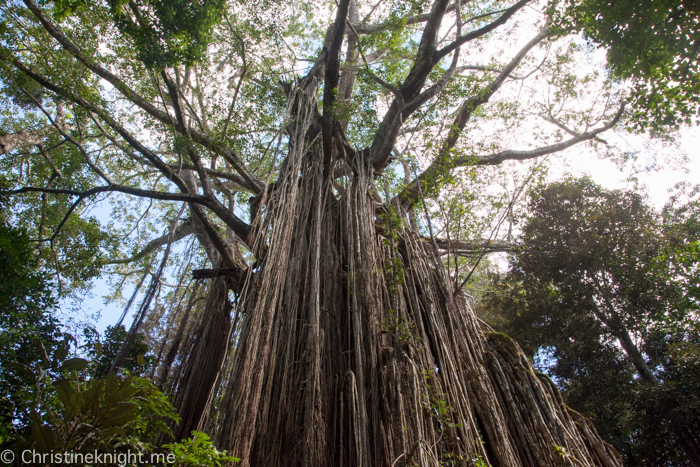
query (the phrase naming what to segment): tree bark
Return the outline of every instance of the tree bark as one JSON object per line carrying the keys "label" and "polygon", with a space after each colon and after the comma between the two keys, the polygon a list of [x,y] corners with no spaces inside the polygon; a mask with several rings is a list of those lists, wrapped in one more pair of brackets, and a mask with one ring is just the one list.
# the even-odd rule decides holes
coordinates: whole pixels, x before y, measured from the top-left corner
{"label": "tree bark", "polygon": [[635,368],[642,379],[647,383],[652,385],[657,384],[657,380],[644,358],[633,341],[627,329],[621,327],[619,331],[615,335],[618,339],[622,347],[630,358]]}
{"label": "tree bark", "polygon": [[219,446],[242,460],[241,466],[404,466],[475,465],[480,460],[495,466],[566,465],[621,465],[621,456],[599,438],[593,427],[566,407],[555,386],[544,375],[538,375],[517,345],[505,335],[485,333],[461,294],[454,290],[440,259],[432,255],[404,218],[394,218],[388,210],[378,216],[373,194],[372,162],[337,152],[335,163],[346,166],[342,196],[335,197],[325,176],[323,146],[304,138],[317,104],[301,90],[291,93],[290,107],[297,113],[285,172],[270,195],[253,248],[262,253],[255,273],[240,295],[240,313],[244,317],[229,372],[223,377],[228,383],[218,404],[214,436]]}
{"label": "tree bark", "polygon": [[210,286],[203,318],[201,324],[197,330],[193,348],[186,361],[181,364],[185,366],[176,393],[175,405],[180,415],[180,421],[173,433],[175,438],[178,442],[189,436],[193,430],[201,430],[205,424],[213,390],[220,372],[228,348],[231,328],[231,311],[232,307],[228,299],[228,285],[226,277],[221,276],[213,279]]}

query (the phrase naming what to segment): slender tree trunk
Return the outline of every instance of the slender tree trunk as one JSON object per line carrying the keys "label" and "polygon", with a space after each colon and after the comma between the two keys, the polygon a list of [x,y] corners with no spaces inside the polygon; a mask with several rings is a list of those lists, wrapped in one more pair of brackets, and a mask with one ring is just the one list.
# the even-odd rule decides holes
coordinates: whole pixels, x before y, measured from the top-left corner
{"label": "slender tree trunk", "polygon": [[603,287],[598,283],[596,283],[597,289],[603,297],[603,302],[608,315],[598,310],[594,312],[601,321],[613,331],[613,335],[617,338],[621,346],[631,361],[641,379],[648,384],[654,385],[658,383],[657,380],[637,346],[632,339],[628,331],[619,315],[615,310],[611,297],[611,292]]}
{"label": "slender tree trunk", "polygon": [[180,346],[183,340],[184,332],[187,327],[192,309],[197,298],[200,286],[200,282],[196,282],[190,293],[183,317],[179,324],[178,329],[171,343],[160,370],[158,384],[161,388],[164,387],[168,379],[172,365],[177,355],[180,350]]}
{"label": "slender tree trunk", "polygon": [[657,380],[641,353],[632,339],[628,331],[624,327],[620,327],[620,330],[615,334],[619,341],[622,347],[630,358],[635,368],[642,379],[647,383],[652,385],[657,384]]}

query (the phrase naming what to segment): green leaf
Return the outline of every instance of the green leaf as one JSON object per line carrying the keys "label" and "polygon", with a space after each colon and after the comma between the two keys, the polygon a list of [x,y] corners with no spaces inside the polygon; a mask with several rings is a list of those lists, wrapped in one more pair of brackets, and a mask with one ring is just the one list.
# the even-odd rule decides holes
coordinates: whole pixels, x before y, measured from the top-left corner
{"label": "green leaf", "polygon": [[89,362],[85,359],[76,357],[68,360],[62,365],[61,370],[64,371],[79,371],[84,370],[87,366]]}
{"label": "green leaf", "polygon": [[66,403],[76,392],[71,383],[69,379],[61,379],[54,382],[54,386],[56,389],[57,394],[62,403]]}
{"label": "green leaf", "polygon": [[90,414],[94,418],[97,414],[100,407],[100,401],[102,394],[104,385],[103,381],[93,381],[92,386],[87,389],[83,392],[83,413],[86,415]]}
{"label": "green leaf", "polygon": [[96,355],[98,358],[102,356],[104,352],[102,344],[99,342],[95,342],[94,346],[96,354]]}
{"label": "green leaf", "polygon": [[8,365],[9,366],[17,371],[21,375],[32,380],[36,380],[36,376],[33,370],[28,366],[24,364],[16,362],[9,362]]}
{"label": "green leaf", "polygon": [[104,428],[116,426],[122,426],[133,420],[139,407],[138,404],[131,402],[120,402],[106,409],[100,411],[99,424],[101,428]]}
{"label": "green leaf", "polygon": [[54,384],[59,398],[64,407],[63,412],[64,419],[72,419],[81,413],[84,400],[81,394],[74,389],[70,381],[66,379],[56,381]]}
{"label": "green leaf", "polygon": [[70,349],[70,345],[68,341],[63,341],[57,346],[54,352],[53,356],[53,360],[54,364],[59,362],[65,359],[68,354]]}
{"label": "green leaf", "polygon": [[54,451],[56,446],[55,437],[54,433],[51,427],[41,423],[37,416],[34,421],[33,426],[33,446],[35,450],[41,453],[48,453]]}

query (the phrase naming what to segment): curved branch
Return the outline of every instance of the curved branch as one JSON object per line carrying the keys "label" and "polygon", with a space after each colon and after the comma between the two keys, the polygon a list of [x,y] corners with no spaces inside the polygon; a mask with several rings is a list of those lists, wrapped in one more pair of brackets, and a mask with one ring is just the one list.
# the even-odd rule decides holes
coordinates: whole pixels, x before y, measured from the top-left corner
{"label": "curved branch", "polygon": [[[348,22],[348,25],[353,33],[353,35],[349,37],[348,44],[348,48],[353,47],[353,55],[346,58],[346,68],[348,64],[347,60],[355,60],[356,56],[355,56],[358,51],[365,65],[364,71],[369,77],[373,81],[391,92],[396,98],[401,100],[402,96],[399,89],[385,81],[374,73],[369,66],[369,62],[359,46],[359,34],[354,30],[354,26]],[[348,75],[352,75],[351,82],[344,89],[342,86],[342,81],[339,89],[344,90],[344,98],[348,101],[352,98],[352,87],[354,84],[354,77],[357,71],[351,67],[352,63],[350,63],[349,70],[343,78]]]}
{"label": "curved branch", "polygon": [[[447,4],[437,0],[434,4],[422,36],[417,55],[411,70],[401,88],[401,98],[394,99],[380,126],[370,147],[362,151],[370,156],[375,170],[379,171],[388,164],[391,152],[403,122],[423,103],[432,97],[433,93],[439,92],[446,83],[439,83],[422,94],[420,92],[430,72],[444,56],[458,49],[462,44],[482,36],[504,24],[519,10],[532,0],[521,0],[508,9],[495,21],[482,28],[459,37],[449,45],[438,51],[437,46],[437,32],[440,28]],[[493,92],[500,86],[499,78],[495,79]],[[511,73],[512,69],[504,74],[503,80]],[[446,76],[448,82],[454,72]]]}
{"label": "curved branch", "polygon": [[465,166],[476,165],[482,166],[497,165],[507,160],[516,160],[523,161],[562,151],[581,142],[594,139],[600,134],[614,127],[623,115],[626,105],[624,101],[616,114],[610,122],[599,128],[586,133],[582,133],[568,140],[552,145],[526,151],[510,150],[504,151],[487,156],[477,156],[463,157],[446,161],[441,164],[434,163],[401,192],[392,202],[398,201],[404,209],[408,210],[417,201],[421,183],[436,177],[441,170],[452,169]]}
{"label": "curved branch", "polygon": [[[546,121],[553,124],[573,136],[577,136],[580,134],[565,125],[560,121],[551,116],[543,115],[541,117]],[[596,137],[595,140],[606,145],[610,144],[606,140]]]}
{"label": "curved branch", "polygon": [[[204,167],[203,169],[208,175],[216,177],[222,179],[228,180],[234,183],[247,191],[251,191],[246,182],[241,176],[236,174],[216,169],[212,169]],[[191,164],[184,163],[179,165],[173,164],[168,164],[172,169],[177,170],[183,169],[184,170],[196,170],[195,166]]]}
{"label": "curved branch", "polygon": [[[410,115],[422,105],[437,95],[440,94],[450,81],[456,72],[460,54],[460,48],[458,47],[455,51],[449,68],[443,75],[434,85],[422,92],[411,102],[405,106],[404,111],[405,115]],[[459,18],[460,13],[459,2],[457,10],[458,14],[457,29],[457,35],[461,33],[462,24]]]}
{"label": "curved branch", "polygon": [[179,125],[186,130],[187,143],[186,144],[186,151],[199,176],[202,188],[205,195],[210,198],[214,199],[214,194],[206,172],[199,156],[192,146],[191,131],[186,123],[180,102],[180,98],[181,92],[179,88],[168,76],[165,70],[162,70],[161,76],[166,85]]}
{"label": "curved branch", "polygon": [[459,37],[447,46],[436,52],[434,59],[436,63],[442,58],[447,55],[461,45],[465,43],[478,38],[492,31],[498,27],[504,24],[518,11],[528,4],[532,0],[521,0],[509,8],[495,21],[477,30],[471,32]]}
{"label": "curved branch", "polygon": [[[484,251],[488,253],[503,252],[508,252],[517,246],[506,242],[496,242],[484,239],[479,239],[472,241],[464,241],[444,239],[435,237],[435,241],[439,250],[449,251],[455,254],[469,256],[467,255],[480,254]],[[421,240],[427,243],[432,242],[431,238],[421,236]]]}
{"label": "curved branch", "polygon": [[0,191],[0,195],[10,195],[34,192],[53,194],[63,194],[73,196],[85,197],[107,192],[119,192],[141,197],[169,201],[185,201],[191,203],[196,203],[201,205],[208,206],[210,202],[207,198],[200,195],[177,193],[162,192],[151,190],[147,190],[112,184],[114,185],[102,186],[83,191],[67,189],[56,189],[37,187],[24,187],[14,190]]}
{"label": "curved branch", "polygon": [[193,270],[192,273],[195,280],[209,279],[223,276],[227,278],[227,284],[230,289],[236,293],[240,293],[246,280],[248,273],[248,269],[244,269],[235,267],[237,268],[225,268],[205,269]]}
{"label": "curved branch", "polygon": [[599,128],[586,133],[582,133],[570,139],[560,143],[528,151],[509,150],[483,157],[473,157],[459,158],[455,160],[455,166],[476,165],[496,165],[506,160],[526,160],[561,151],[570,147],[580,142],[597,138],[597,135],[612,128],[619,120],[623,114],[627,103],[623,103],[617,113],[609,123]]}
{"label": "curved branch", "polygon": [[[183,194],[153,192],[116,185],[110,186],[108,191],[121,191],[130,194],[158,199],[181,200],[192,202],[207,206],[218,216],[242,239],[246,239],[250,231],[250,226],[224,207],[220,202],[214,198],[202,197],[198,195],[188,195],[191,191],[183,179],[166,163],[161,160],[157,155],[147,148],[109,115],[105,110],[54,84],[25,65],[13,56],[12,62],[19,69],[27,74],[44,87],[64,97],[93,112],[105,121],[116,131],[135,149],[143,155],[170,180],[174,182]],[[72,194],[79,195],[80,193],[73,192]]]}
{"label": "curved branch", "polygon": [[[129,157],[142,164],[152,167],[157,168],[151,161],[131,152],[121,143],[106,131],[95,117],[90,113],[91,119],[98,127],[104,136],[107,138],[116,146]],[[252,192],[248,186],[247,182],[239,175],[234,173],[204,167],[204,170],[208,175],[223,179],[229,180],[244,189]],[[173,172],[178,173],[182,170],[195,170],[194,165],[186,163],[175,164],[169,163],[167,165]]]}
{"label": "curved branch", "polygon": [[187,188],[183,180],[164,162],[155,154],[147,148],[132,135],[103,109],[95,104],[84,99],[68,90],[57,85],[38,73],[15,57],[10,58],[15,67],[26,74],[47,89],[68,100],[96,114],[112,128],[130,145],[136,150],[142,154],[170,180],[174,182],[183,192],[188,192]]}
{"label": "curved branch", "polygon": [[[406,26],[426,22],[431,19],[431,13],[424,13],[422,14],[414,15],[398,19],[395,19],[373,24],[357,23],[353,23],[352,25],[358,34],[364,35],[382,31],[396,26],[397,25]],[[456,9],[456,4],[453,4],[446,8],[445,13],[450,12]]]}
{"label": "curved branch", "polygon": [[175,243],[192,234],[195,233],[194,225],[191,219],[187,219],[186,221],[178,225],[172,234],[169,232],[160,237],[150,241],[142,250],[129,258],[109,261],[103,264],[109,265],[112,264],[127,264],[139,260],[167,243]]}
{"label": "curved branch", "polygon": [[410,115],[410,112],[405,112],[406,105],[411,103],[420,93],[430,72],[437,63],[434,58],[437,47],[437,36],[448,5],[448,0],[436,0],[433,4],[422,34],[416,57],[409,73],[399,90],[400,94],[394,98],[377,131],[369,148],[362,151],[371,161],[376,170],[380,170],[385,167],[392,151],[400,128]]}

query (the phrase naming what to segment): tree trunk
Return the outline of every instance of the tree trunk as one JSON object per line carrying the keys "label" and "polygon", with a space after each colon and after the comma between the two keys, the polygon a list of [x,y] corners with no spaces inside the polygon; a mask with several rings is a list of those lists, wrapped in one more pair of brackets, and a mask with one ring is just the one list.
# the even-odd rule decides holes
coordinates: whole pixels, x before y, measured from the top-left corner
{"label": "tree trunk", "polygon": [[620,325],[616,335],[622,347],[630,358],[640,377],[648,384],[657,385],[657,380],[641,353],[632,339],[627,329]]}
{"label": "tree trunk", "polygon": [[313,97],[296,90],[289,111],[297,119],[290,132],[289,154],[260,220],[254,245],[259,264],[238,300],[243,321],[221,399],[216,402],[215,438],[219,447],[242,459],[241,466],[403,466],[478,465],[480,460],[494,466],[571,465],[621,466],[621,456],[599,438],[591,424],[567,408],[555,387],[547,377],[537,374],[518,346],[505,335],[484,332],[462,295],[455,292],[440,259],[427,249],[405,220],[375,203],[373,195],[373,171],[368,161],[333,151],[338,169],[347,174],[331,189],[332,181],[324,178],[322,147],[318,139],[305,137],[316,109]]}
{"label": "tree trunk", "polygon": [[190,435],[192,430],[201,430],[206,422],[209,407],[213,394],[213,390],[220,372],[228,347],[231,328],[231,311],[232,307],[228,299],[228,283],[226,277],[214,277],[211,282],[203,317],[200,325],[197,329],[193,347],[186,361],[181,363],[184,367],[176,393],[175,405],[180,415],[180,421],[173,433],[176,440],[180,441]]}

